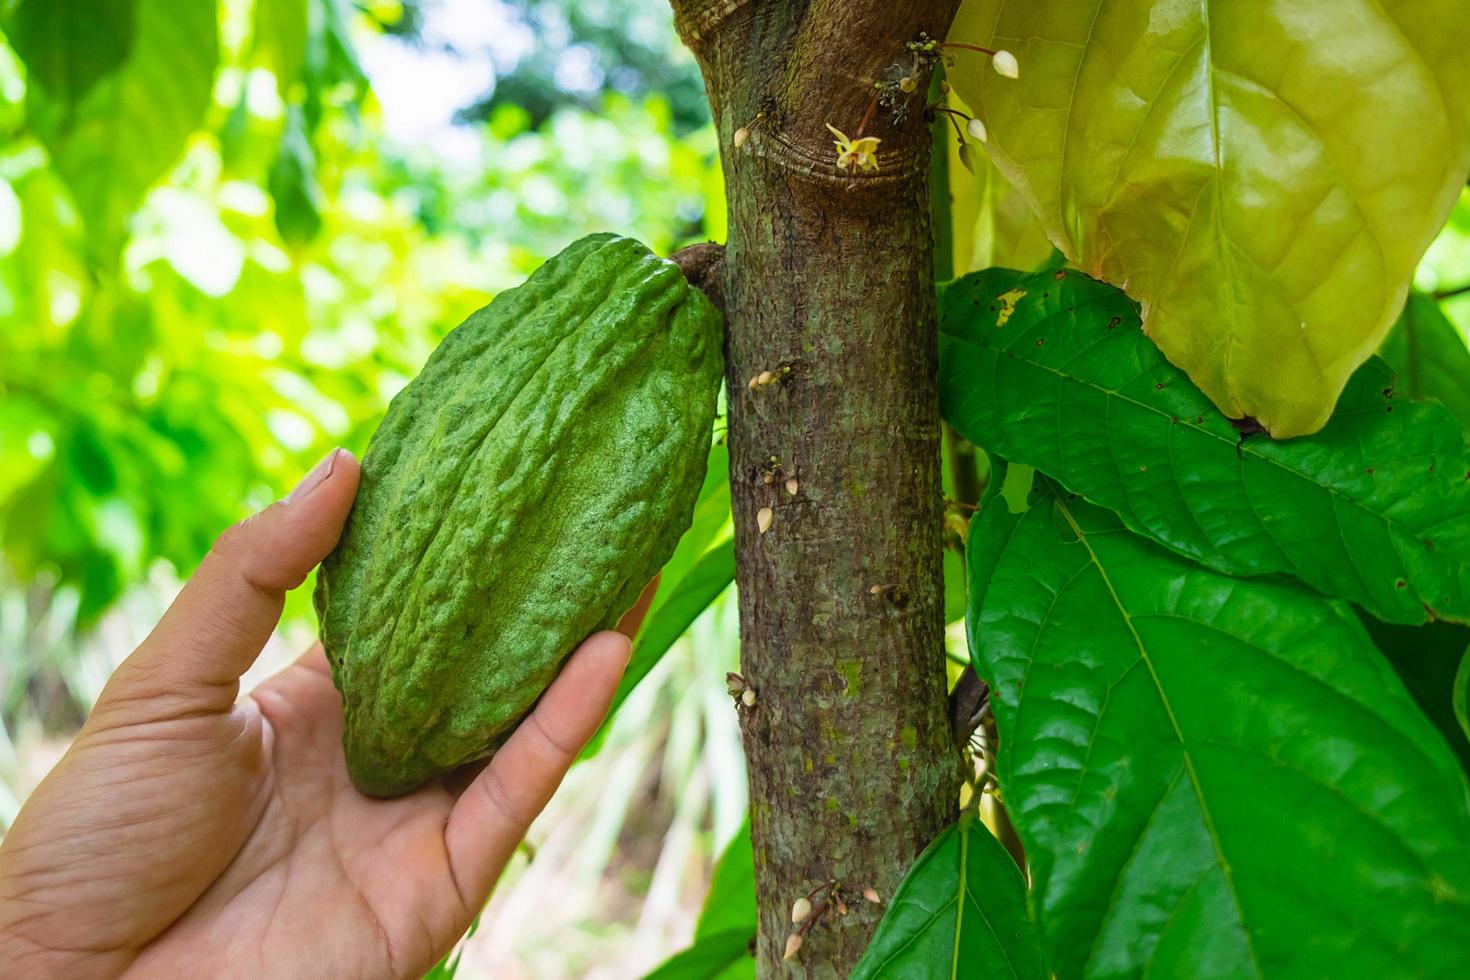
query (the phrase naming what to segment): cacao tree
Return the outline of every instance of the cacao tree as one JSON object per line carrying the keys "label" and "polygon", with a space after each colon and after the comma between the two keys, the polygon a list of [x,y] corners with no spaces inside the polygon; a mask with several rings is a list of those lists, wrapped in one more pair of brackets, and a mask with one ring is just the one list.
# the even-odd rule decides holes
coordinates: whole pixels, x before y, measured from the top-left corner
{"label": "cacao tree", "polygon": [[[656,976],[742,976],[751,931],[759,976],[1457,976],[1470,969],[1470,825],[1465,768],[1470,592],[1470,461],[1463,416],[1470,379],[1463,340],[1427,295],[1408,296],[1413,270],[1470,177],[1470,57],[1461,43],[1470,15],[1463,3],[971,0],[956,2],[672,2],[680,35],[700,60],[720,141],[730,215],[724,251],[684,258],[725,311],[729,469],[743,664],[734,678],[750,772],[752,865],[732,884],[746,841],[724,858],[695,943]],[[944,684],[944,546],[964,551],[969,665]],[[759,907],[732,927],[722,903],[748,904]]]}
{"label": "cacao tree", "polygon": [[[727,681],[749,760],[750,821],[721,857],[691,945],[655,971],[657,977],[1463,976],[1470,972],[1470,443],[1470,355],[1440,296],[1415,289],[1414,269],[1446,219],[1470,229],[1470,8],[1461,0],[672,0],[673,22],[701,68],[718,138],[729,226],[724,239],[673,256],[724,317],[724,413],[698,483],[713,374],[673,405],[629,381],[608,388],[699,425],[620,490],[661,499],[668,474],[693,522],[680,540],[644,541],[626,573],[638,578],[672,548],[616,705],[732,580],[738,586],[743,660]],[[119,268],[132,214],[198,127],[220,53],[214,5],[142,0],[0,2],[5,35],[29,74],[25,125],[77,207],[93,329],[131,322]],[[285,109],[267,170],[280,244],[304,250],[324,229],[317,156],[327,102],[363,87],[337,0],[256,0],[252,59],[270,67]],[[323,591],[387,593],[400,563],[373,543],[371,512],[345,550],[380,566],[371,590],[329,566]],[[455,374],[541,369],[458,357],[447,342],[408,398],[465,387]],[[440,496],[392,516],[418,542],[456,495],[410,471],[394,487],[433,486]],[[635,524],[603,495],[589,466],[576,523]],[[571,625],[592,629],[637,591],[621,581]],[[489,444],[485,465],[538,468],[506,440]],[[457,597],[455,629],[486,632],[491,616]],[[634,425],[591,432],[625,450]],[[520,683],[498,726],[537,693]],[[562,291],[613,290],[611,276],[567,286]],[[947,652],[946,624],[962,621],[965,641]],[[556,540],[567,566],[591,562]]]}

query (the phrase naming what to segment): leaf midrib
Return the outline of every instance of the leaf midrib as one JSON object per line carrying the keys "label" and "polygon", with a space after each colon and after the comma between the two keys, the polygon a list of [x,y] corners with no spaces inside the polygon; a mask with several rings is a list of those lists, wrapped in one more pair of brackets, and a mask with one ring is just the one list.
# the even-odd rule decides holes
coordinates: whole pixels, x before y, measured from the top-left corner
{"label": "leaf midrib", "polygon": [[[1247,442],[1237,445],[1243,457],[1249,456],[1333,497],[1344,501],[1362,513],[1380,520],[1396,535],[1417,540],[1420,532],[1404,525],[1388,515],[1371,509],[1361,501],[1317,480],[1311,475],[1253,450]],[[997,347],[950,332],[944,332],[945,336],[979,350],[986,350],[1054,375],[1058,378],[1122,401],[1161,418],[1174,417],[1155,407],[1123,393],[1034,360],[1023,357],[1006,347]],[[1229,445],[1229,439],[1180,417],[1179,423],[1218,443]],[[1437,618],[1442,616],[1431,601],[1424,603]],[[1055,319],[1056,313],[1048,313],[1045,320]]]}
{"label": "leaf midrib", "polygon": [[1132,616],[1124,604],[1108,572],[1085,532],[1061,498],[1053,494],[1053,502],[1087,551],[1091,563],[1097,570],[1142,659],[1147,667],[1160,700],[1175,734],[1200,810],[1240,924],[1248,955],[1258,977],[1263,976],[1259,960],[1255,952],[1229,862],[1226,856],[1191,753],[1187,745],[1172,704],[1165,690],[1148,650],[1134,624]]}
{"label": "leaf midrib", "polygon": [[967,890],[969,835],[972,827],[963,825],[959,828],[960,846],[960,856],[957,881],[955,924],[951,955],[950,980],[958,980],[958,971],[960,942],[963,926],[965,901]]}

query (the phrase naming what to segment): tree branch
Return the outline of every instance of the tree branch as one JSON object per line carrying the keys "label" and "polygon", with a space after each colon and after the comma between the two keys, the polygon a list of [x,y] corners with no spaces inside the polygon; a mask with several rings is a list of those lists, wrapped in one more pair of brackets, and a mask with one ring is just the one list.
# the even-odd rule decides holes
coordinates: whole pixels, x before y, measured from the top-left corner
{"label": "tree branch", "polygon": [[967,664],[949,697],[949,716],[956,746],[961,748],[968,743],[981,721],[983,707],[988,699],[988,684],[979,678],[972,665]]}
{"label": "tree branch", "polygon": [[724,269],[724,246],[714,242],[704,242],[688,246],[673,253],[669,258],[678,265],[690,284],[704,293],[723,316],[725,305],[722,276]]}

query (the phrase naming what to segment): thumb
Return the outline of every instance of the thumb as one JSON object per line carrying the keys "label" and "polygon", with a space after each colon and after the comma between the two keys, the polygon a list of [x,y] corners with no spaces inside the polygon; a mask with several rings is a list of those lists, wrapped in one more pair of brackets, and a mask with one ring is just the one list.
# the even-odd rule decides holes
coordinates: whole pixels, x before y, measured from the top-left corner
{"label": "thumb", "polygon": [[139,699],[173,701],[171,708],[228,710],[238,695],[238,678],[254,661],[279,620],[287,590],[297,587],[338,542],[356,491],[360,473],[357,461],[345,450],[335,449],[320,461],[287,497],[224,531],[152,633],[118,668],[98,704]]}

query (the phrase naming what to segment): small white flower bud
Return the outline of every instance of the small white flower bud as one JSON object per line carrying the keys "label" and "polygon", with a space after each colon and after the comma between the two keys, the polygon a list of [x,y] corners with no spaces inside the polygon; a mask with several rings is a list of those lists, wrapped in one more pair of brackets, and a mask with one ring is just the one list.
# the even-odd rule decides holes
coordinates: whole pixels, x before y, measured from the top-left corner
{"label": "small white flower bud", "polygon": [[803,945],[803,938],[800,933],[794,932],[788,936],[783,957],[787,961],[794,960]]}
{"label": "small white flower bud", "polygon": [[749,130],[743,126],[736,129],[733,135],[733,143],[736,148],[740,148],[747,140],[749,136]]}
{"label": "small white flower bud", "polygon": [[810,915],[812,911],[812,906],[810,900],[805,897],[801,897],[794,902],[791,911],[791,922],[794,924],[799,924],[806,920]]}
{"label": "small white flower bud", "polygon": [[761,534],[766,533],[772,524],[773,516],[773,509],[768,506],[759,509],[756,516],[758,531]]}
{"label": "small white flower bud", "polygon": [[1004,77],[1015,79],[1019,77],[1019,66],[1016,57],[1007,50],[998,50],[992,58],[992,64],[996,72]]}
{"label": "small white flower bud", "polygon": [[978,118],[971,118],[966,125],[966,130],[969,135],[976,140],[982,143],[988,142],[988,132],[983,122]]}
{"label": "small white flower bud", "polygon": [[969,173],[974,174],[974,168],[970,144],[966,142],[962,142],[958,148],[958,158],[960,162]]}

